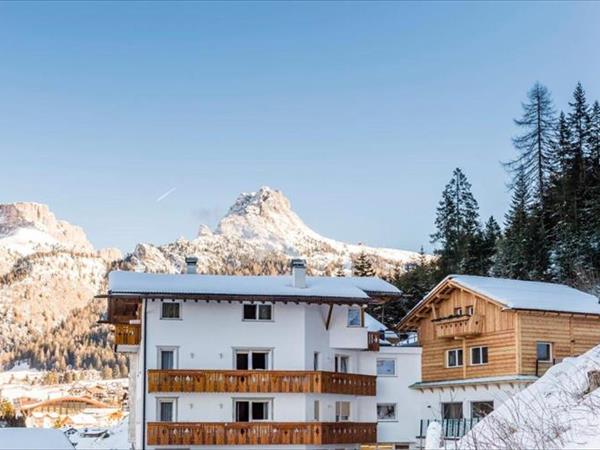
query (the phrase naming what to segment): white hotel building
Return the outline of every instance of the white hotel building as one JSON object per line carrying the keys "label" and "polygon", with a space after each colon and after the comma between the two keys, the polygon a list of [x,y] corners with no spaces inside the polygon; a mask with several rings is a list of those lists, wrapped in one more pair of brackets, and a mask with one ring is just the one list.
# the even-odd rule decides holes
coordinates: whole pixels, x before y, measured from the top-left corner
{"label": "white hotel building", "polygon": [[108,322],[115,324],[116,351],[130,353],[130,437],[136,449],[233,449],[387,449],[408,448],[418,433],[418,424],[410,412],[419,395],[408,386],[420,380],[420,347],[390,346],[381,324],[365,313],[366,305],[397,298],[400,293],[395,287],[378,278],[308,277],[303,260],[293,260],[291,276],[221,276],[196,274],[195,258],[188,258],[188,273],[180,275],[155,274],[117,271],[109,274]]}

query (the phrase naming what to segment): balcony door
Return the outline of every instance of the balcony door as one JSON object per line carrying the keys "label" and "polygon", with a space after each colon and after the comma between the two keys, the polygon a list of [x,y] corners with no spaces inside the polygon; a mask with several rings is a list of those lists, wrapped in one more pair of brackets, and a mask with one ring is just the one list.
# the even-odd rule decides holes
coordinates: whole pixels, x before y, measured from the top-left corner
{"label": "balcony door", "polygon": [[235,358],[234,362],[236,370],[266,370],[270,369],[271,360],[270,355],[270,351],[264,350],[235,350]]}

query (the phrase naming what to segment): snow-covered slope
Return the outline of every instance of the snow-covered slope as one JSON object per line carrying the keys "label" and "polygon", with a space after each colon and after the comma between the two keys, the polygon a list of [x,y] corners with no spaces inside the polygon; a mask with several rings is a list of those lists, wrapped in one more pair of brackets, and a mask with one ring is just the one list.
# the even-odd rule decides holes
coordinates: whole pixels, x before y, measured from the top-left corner
{"label": "snow-covered slope", "polygon": [[369,255],[379,273],[387,273],[398,268],[402,270],[407,263],[416,261],[419,256],[416,252],[385,248],[376,248],[360,245],[349,244],[323,237],[308,227],[292,209],[289,201],[280,191],[265,187],[256,192],[241,194],[213,232],[205,225],[200,226],[198,236],[192,240],[181,239],[173,243],[157,247],[147,244],[139,245],[129,258],[130,262],[154,272],[182,272],[185,256],[194,255],[200,257],[200,269],[206,273],[226,273],[231,271],[230,265],[236,266],[236,258],[241,263],[248,260],[258,261],[268,259],[284,263],[291,257],[303,257],[307,259],[310,270],[316,274],[330,274],[342,268],[349,273],[353,258],[362,253]]}
{"label": "snow-covered slope", "polygon": [[11,353],[20,345],[25,344],[35,337],[47,332],[62,321],[67,320],[71,311],[88,306],[96,294],[102,290],[106,279],[106,273],[113,261],[120,259],[120,252],[114,249],[96,251],[81,228],[57,219],[46,205],[22,202],[0,205],[0,318],[0,366],[11,359]]}
{"label": "snow-covered slope", "polygon": [[540,379],[513,397],[484,419],[459,441],[456,448],[465,449],[488,449],[509,448],[532,449],[600,449],[600,357],[600,345],[577,358],[569,358],[554,366]]}

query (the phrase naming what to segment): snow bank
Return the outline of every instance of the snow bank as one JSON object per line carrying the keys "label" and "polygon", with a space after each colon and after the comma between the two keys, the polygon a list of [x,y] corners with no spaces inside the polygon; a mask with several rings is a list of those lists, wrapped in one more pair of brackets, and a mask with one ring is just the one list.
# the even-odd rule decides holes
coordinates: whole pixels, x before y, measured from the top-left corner
{"label": "snow bank", "polygon": [[478,424],[457,443],[457,448],[466,449],[516,448],[539,449],[545,448],[582,449],[600,448],[600,391],[597,387],[600,376],[600,345],[578,357],[566,359],[561,363],[553,367],[540,379],[514,396]]}

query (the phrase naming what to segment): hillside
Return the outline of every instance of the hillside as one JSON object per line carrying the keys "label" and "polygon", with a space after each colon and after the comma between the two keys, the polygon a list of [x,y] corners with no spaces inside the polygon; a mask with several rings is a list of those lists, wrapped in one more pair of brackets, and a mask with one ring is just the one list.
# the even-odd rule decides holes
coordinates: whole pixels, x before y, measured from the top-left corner
{"label": "hillside", "polygon": [[196,237],[191,240],[181,239],[166,245],[139,244],[132,253],[123,258],[117,249],[96,250],[79,227],[57,219],[47,206],[35,203],[19,203],[0,205],[0,318],[0,365],[10,366],[17,361],[29,360],[33,367],[42,369],[91,368],[110,370],[121,374],[125,369],[125,358],[112,352],[109,327],[96,324],[104,304],[92,298],[105,290],[107,272],[113,268],[154,272],[181,273],[184,269],[184,258],[191,255],[198,256],[200,272],[219,274],[275,274],[288,272],[289,257],[298,256],[307,257],[310,273],[332,275],[343,271],[350,273],[353,258],[363,252],[370,257],[377,272],[382,275],[404,268],[419,257],[417,253],[393,249],[382,249],[344,243],[323,237],[306,226],[292,209],[289,200],[279,191],[264,187],[255,193],[241,194],[213,231],[202,225]]}

